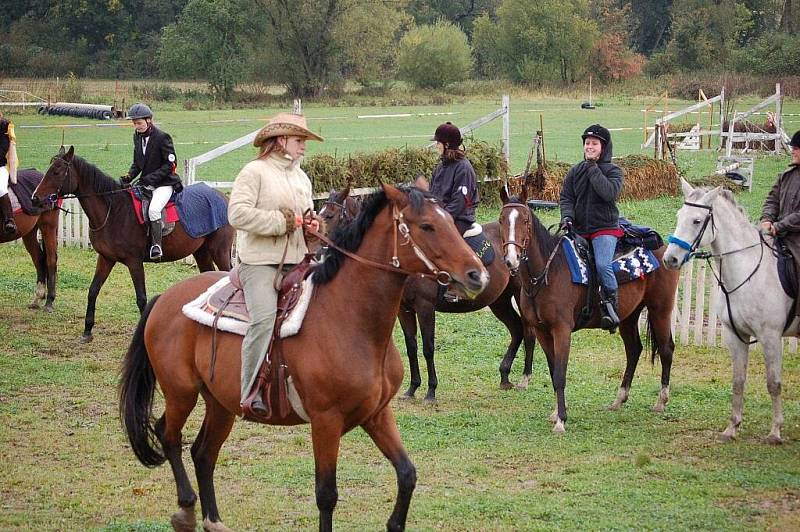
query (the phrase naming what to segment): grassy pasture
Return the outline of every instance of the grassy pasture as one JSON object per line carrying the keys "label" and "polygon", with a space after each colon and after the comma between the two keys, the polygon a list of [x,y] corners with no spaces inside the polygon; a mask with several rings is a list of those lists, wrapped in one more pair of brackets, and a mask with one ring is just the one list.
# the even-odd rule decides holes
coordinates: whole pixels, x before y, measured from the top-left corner
{"label": "grassy pasture", "polygon": [[[739,441],[725,446],[714,441],[730,413],[730,361],[725,349],[677,347],[672,375],[672,398],[664,415],[650,412],[659,388],[660,366],[641,361],[628,403],[620,412],[607,412],[625,368],[620,337],[587,331],[574,335],[567,391],[570,417],[566,436],[553,436],[547,419],[554,403],[543,355],[537,348],[533,379],[528,391],[499,391],[497,367],[507,342],[505,330],[486,311],[467,315],[437,316],[438,404],[394,400],[399,426],[419,478],[408,521],[409,530],[704,529],[800,529],[800,362],[795,354],[784,359],[783,390],[786,445],[771,448],[762,443],[772,417],[760,347],[751,356],[745,415]],[[57,309],[51,316],[24,308],[32,294],[33,268],[22,246],[0,245],[0,395],[0,530],[169,530],[169,514],[175,510],[175,488],[168,465],[148,471],[131,454],[115,412],[118,368],[138,316],[130,280],[124,268],[115,269],[98,299],[94,344],[78,344],[95,255],[80,250],[61,249]],[[217,472],[218,501],[224,521],[235,530],[292,530],[316,528],[312,455],[308,426],[285,429],[238,423],[223,450]],[[476,101],[462,106],[414,108],[304,108],[313,128],[328,139],[324,144],[309,143],[309,153],[338,153],[424,143],[437,124],[447,118],[461,125],[497,108],[500,101]],[[640,127],[645,100],[614,100],[592,112],[579,110],[574,100],[512,101],[512,169],[521,172],[540,111],[544,115],[548,156],[569,161],[580,157],[579,134],[588,123],[600,122],[610,127]],[[392,509],[395,490],[394,472],[362,431],[355,431],[343,438],[338,473],[340,499],[334,518],[339,530],[380,530]],[[254,130],[277,109],[156,114],[176,140],[179,158],[196,155]],[[131,130],[75,118],[22,115],[14,120],[19,125],[86,124],[90,127],[65,129],[65,142],[113,176],[128,169]],[[43,169],[61,141],[61,128],[19,128],[22,164]],[[621,206],[628,217],[669,233],[680,199],[665,198]],[[755,217],[766,191],[788,159],[767,156],[757,159],[754,191],[738,198]],[[146,266],[150,295],[194,273],[187,265]],[[230,180],[253,152],[242,149],[201,169],[201,179]],[[685,176],[702,176],[714,167],[712,154],[683,155],[679,161]],[[617,154],[637,153],[642,132],[614,133]],[[457,115],[377,119],[357,118],[360,114],[453,112]],[[202,418],[195,413],[185,430],[185,457]],[[481,139],[499,140],[499,122],[478,130]],[[497,219],[497,209],[481,209],[482,220]],[[800,104],[787,101],[786,113],[799,112]],[[555,221],[554,213],[544,214],[545,222]]]}

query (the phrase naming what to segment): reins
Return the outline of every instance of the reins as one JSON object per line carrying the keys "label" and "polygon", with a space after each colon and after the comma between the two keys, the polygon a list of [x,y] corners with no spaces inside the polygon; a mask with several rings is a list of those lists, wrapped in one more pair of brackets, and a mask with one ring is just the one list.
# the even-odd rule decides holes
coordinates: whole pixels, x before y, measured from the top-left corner
{"label": "reins", "polygon": [[[440,285],[447,286],[453,278],[448,272],[438,269],[434,263],[429,259],[414,241],[400,211],[393,204],[393,253],[390,264],[383,264],[360,256],[337,245],[325,235],[309,227],[305,229],[307,233],[321,240],[329,247],[362,264],[389,272],[412,276],[417,276],[436,280]],[[410,245],[415,253],[430,271],[432,273],[416,273],[401,268],[397,252],[398,246],[398,231],[405,241],[402,245]]]}

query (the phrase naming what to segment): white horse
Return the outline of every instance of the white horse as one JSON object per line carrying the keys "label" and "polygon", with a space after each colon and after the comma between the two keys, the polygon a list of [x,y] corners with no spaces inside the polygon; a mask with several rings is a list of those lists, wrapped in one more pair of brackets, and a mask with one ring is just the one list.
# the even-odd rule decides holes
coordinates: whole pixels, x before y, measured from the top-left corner
{"label": "white horse", "polygon": [[697,248],[710,247],[714,273],[718,280],[721,292],[717,310],[723,324],[723,341],[731,353],[733,370],[733,389],[732,412],[728,426],[720,436],[721,441],[730,441],[736,437],[737,428],[742,421],[743,400],[750,344],[759,341],[763,347],[766,368],[767,388],[772,400],[773,414],[771,430],[767,438],[767,443],[782,444],[781,433],[783,414],[780,395],[782,366],[783,336],[794,336],[797,332],[797,320],[793,320],[793,302],[782,289],[777,272],[777,261],[772,249],[774,242],[771,237],[764,237],[750,221],[745,211],[737,204],[733,194],[721,188],[694,188],[682,179],[681,183],[685,199],[684,206],[677,212],[677,225],[663,259],[665,267],[677,269],[694,256]]}

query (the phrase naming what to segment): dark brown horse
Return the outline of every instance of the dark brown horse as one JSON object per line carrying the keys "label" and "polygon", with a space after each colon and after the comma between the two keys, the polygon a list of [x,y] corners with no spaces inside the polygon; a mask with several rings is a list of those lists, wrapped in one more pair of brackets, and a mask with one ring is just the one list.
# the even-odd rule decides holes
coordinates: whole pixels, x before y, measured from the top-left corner
{"label": "dark brown horse", "polygon": [[[45,211],[38,215],[30,215],[22,211],[15,213],[14,217],[17,227],[17,232],[10,235],[0,233],[0,243],[9,242],[21,238],[35,266],[37,277],[37,281],[33,300],[28,308],[39,308],[41,299],[45,301],[44,308],[47,312],[52,312],[54,300],[56,296],[58,233],[59,212],[56,207]],[[42,174],[34,169],[19,170],[18,180],[29,178],[38,182],[43,178]],[[42,238],[41,245],[37,237],[40,233]]]}
{"label": "dark brown horse", "polygon": [[[328,249],[323,262],[314,269],[315,293],[299,334],[281,340],[287,368],[311,425],[320,530],[332,530],[332,515],[337,502],[336,470],[341,437],[355,427],[362,427],[397,471],[398,496],[386,528],[403,531],[417,474],[403,447],[391,403],[402,382],[402,363],[391,336],[407,274],[432,273],[450,277],[465,296],[474,297],[488,284],[486,269],[459,236],[451,220],[437,202],[416,188],[405,192],[386,185],[385,190],[366,202],[356,220],[331,236],[338,247],[372,262],[366,263],[345,256],[341,251]],[[201,394],[205,402],[205,419],[191,450],[197,478],[205,530],[228,530],[221,522],[215,498],[213,474],[219,450],[229,434],[240,409],[240,386],[241,336],[220,331],[216,337],[217,354],[213,381],[210,376],[212,331],[183,316],[181,307],[201,294],[224,274],[208,273],[180,282],[149,303],[135,332],[124,363],[120,393],[120,412],[133,450],[143,464],[154,467],[168,459],[176,479],[180,511],[172,517],[176,530],[195,530],[194,505],[197,499],[181,460],[182,439],[181,430]],[[151,416],[156,382],[162,389],[166,411],[154,425]],[[281,419],[279,409],[274,409],[270,424],[293,425],[305,422],[294,410]]]}
{"label": "dark brown horse", "polygon": [[[557,401],[556,409],[551,417],[555,432],[563,432],[566,419],[565,385],[571,333],[575,331],[581,311],[587,300],[587,287],[572,283],[570,274],[561,245],[563,238],[550,233],[528,207],[524,189],[520,197],[510,199],[504,189],[501,194],[504,205],[500,214],[506,263],[512,271],[517,271],[523,286],[521,308],[525,324],[533,328],[542,348],[545,352]],[[619,288],[619,315],[621,322],[619,329],[625,346],[627,363],[620,388],[616,398],[609,408],[617,409],[628,399],[630,387],[642,349],[638,321],[643,308],[647,308],[648,332],[653,334],[655,341],[651,355],[651,361],[659,354],[662,367],[660,392],[654,410],[661,413],[669,399],[669,383],[674,344],[671,332],[671,317],[679,276],[676,272],[662,267],[642,279],[622,284]],[[580,328],[599,328],[600,322],[599,308],[594,308],[590,320]],[[654,253],[660,261],[667,247],[663,246]]]}
{"label": "dark brown horse", "polygon": [[[123,263],[128,269],[134,285],[137,305],[142,313],[147,302],[144,266],[148,238],[144,226],[138,223],[131,198],[127,189],[90,163],[74,155],[73,146],[65,154],[63,146],[54,158],[42,181],[34,193],[34,204],[72,194],[77,197],[89,220],[89,237],[94,250],[98,253],[95,273],[89,289],[84,331],[81,340],[87,342],[92,340],[92,331],[95,321],[95,307],[98,294],[116,263]],[[180,223],[176,223],[173,232],[163,238],[163,262],[174,261],[193,255],[200,271],[212,271],[215,265],[220,270],[231,270],[231,247],[236,231],[227,224],[204,237],[193,238],[186,233]]]}
{"label": "dark brown horse", "polygon": [[[417,277],[407,279],[398,317],[403,331],[411,377],[410,384],[403,397],[412,399],[422,382],[418,360],[417,323],[421,332],[424,356],[428,374],[428,388],[425,401],[435,401],[435,394],[438,383],[434,360],[435,346],[435,324],[436,312],[455,313],[473,312],[488,306],[494,315],[504,324],[511,336],[511,341],[500,365],[501,389],[512,389],[509,375],[518,349],[524,339],[525,356],[523,376],[517,388],[526,389],[531,376],[535,341],[533,333],[526,335],[526,331],[512,301],[519,303],[520,284],[518,278],[512,276],[502,260],[502,237],[499,223],[494,222],[483,225],[484,233],[493,246],[496,257],[493,263],[487,267],[490,277],[489,285],[475,300],[460,300],[451,303],[439,297],[439,285],[434,281]],[[341,192],[332,191],[320,212],[329,232],[339,225],[352,219],[359,208],[358,203],[349,193],[349,187]]]}

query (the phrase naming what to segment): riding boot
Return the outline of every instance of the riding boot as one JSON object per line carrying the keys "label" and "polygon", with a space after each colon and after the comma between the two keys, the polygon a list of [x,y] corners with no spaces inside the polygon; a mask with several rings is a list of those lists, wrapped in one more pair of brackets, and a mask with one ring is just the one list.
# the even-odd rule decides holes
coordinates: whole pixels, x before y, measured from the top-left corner
{"label": "riding boot", "polygon": [[2,215],[3,227],[3,232],[7,235],[11,235],[17,233],[17,227],[13,215],[13,211],[9,194],[0,195],[0,210]]}
{"label": "riding boot", "polygon": [[605,286],[602,290],[603,298],[600,303],[601,313],[601,318],[600,325],[601,329],[609,331],[613,333],[615,329],[619,326],[620,322],[618,314],[617,289],[606,289]]}
{"label": "riding boot", "polygon": [[162,236],[162,222],[160,220],[150,222],[151,242],[151,246],[149,254],[150,259],[154,261],[159,261],[163,255],[163,251],[161,246]]}

